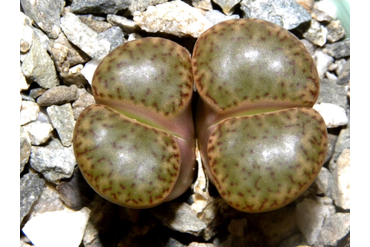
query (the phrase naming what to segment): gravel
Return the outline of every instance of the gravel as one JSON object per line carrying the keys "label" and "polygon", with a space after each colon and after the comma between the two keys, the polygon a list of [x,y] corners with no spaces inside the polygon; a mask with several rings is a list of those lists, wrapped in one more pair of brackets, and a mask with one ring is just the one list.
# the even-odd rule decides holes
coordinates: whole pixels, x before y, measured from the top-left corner
{"label": "gravel", "polygon": [[[350,232],[350,127],[349,87],[350,75],[350,43],[340,22],[333,15],[322,10],[321,5],[314,1],[266,1],[260,0],[252,1],[198,0],[194,1],[138,0],[81,1],[21,0],[20,73],[20,246],[62,246],[75,247],[132,246],[165,246],[169,247],[238,246],[349,246]],[[294,202],[278,210],[261,214],[248,214],[237,211],[227,205],[217,193],[213,185],[207,184],[201,167],[193,186],[179,198],[151,209],[139,210],[124,208],[109,202],[98,195],[87,185],[77,166],[72,147],[72,139],[74,124],[82,110],[95,103],[89,82],[99,61],[116,47],[132,39],[149,36],[164,36],[185,45],[190,51],[196,39],[205,30],[220,21],[247,17],[262,18],[283,26],[299,37],[315,59],[321,82],[321,92],[315,108],[321,111],[329,131],[329,149],[325,164],[317,179],[307,191]]]}

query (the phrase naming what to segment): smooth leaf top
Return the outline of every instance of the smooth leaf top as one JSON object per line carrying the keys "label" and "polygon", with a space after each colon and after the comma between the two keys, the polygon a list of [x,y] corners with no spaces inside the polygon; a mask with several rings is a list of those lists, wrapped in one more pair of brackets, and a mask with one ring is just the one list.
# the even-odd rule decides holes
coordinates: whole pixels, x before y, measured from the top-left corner
{"label": "smooth leaf top", "polygon": [[184,111],[188,110],[191,101],[193,89],[193,80],[190,54],[186,49],[174,42],[166,39],[149,37],[127,42],[115,49],[102,60],[95,72],[92,84],[93,95],[97,103],[106,105],[126,115],[152,125],[161,126],[165,128],[170,125],[165,122],[182,115]]}
{"label": "smooth leaf top", "polygon": [[[164,132],[141,123],[127,117],[108,107],[101,105],[91,105],[82,112],[76,123],[73,142],[76,159],[82,173],[92,188],[105,198],[113,202],[126,207],[143,208],[152,207],[164,201],[171,193],[179,177],[181,160],[180,153],[180,148],[174,137]],[[191,164],[186,164],[191,168]]]}
{"label": "smooth leaf top", "polygon": [[215,111],[221,113],[229,111],[236,111],[240,112],[273,110],[297,106],[306,106],[311,107],[317,99],[319,91],[319,78],[313,59],[302,43],[290,32],[279,26],[263,20],[251,19],[226,20],[205,31],[195,44],[193,55],[193,71],[196,88],[203,100]]}
{"label": "smooth leaf top", "polygon": [[320,114],[311,108],[291,108],[270,113],[228,118],[218,123],[210,136],[207,145],[207,151],[209,162],[208,172],[221,195],[230,205],[239,210],[247,212],[261,212],[273,210],[288,204],[306,190],[314,180],[321,168],[326,155],[327,137],[326,126]]}

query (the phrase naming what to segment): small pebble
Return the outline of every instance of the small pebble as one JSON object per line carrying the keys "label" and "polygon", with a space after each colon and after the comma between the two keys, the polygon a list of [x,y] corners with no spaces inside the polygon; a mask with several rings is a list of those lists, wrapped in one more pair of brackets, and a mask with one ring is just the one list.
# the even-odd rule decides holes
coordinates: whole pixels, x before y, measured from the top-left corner
{"label": "small pebble", "polygon": [[323,52],[324,52],[333,57],[337,59],[344,58],[350,56],[350,40],[346,40],[338,42],[331,44],[326,44],[323,50]]}
{"label": "small pebble", "polygon": [[20,117],[20,125],[23,125],[37,119],[40,109],[39,105],[35,103],[30,101],[26,101],[22,100],[21,104]]}
{"label": "small pebble", "polygon": [[43,190],[45,185],[45,181],[38,176],[37,174],[33,173],[28,173],[23,176],[20,180],[20,223],[21,223],[23,219],[29,212],[34,203],[38,200]]}
{"label": "small pebble", "polygon": [[238,19],[240,18],[239,15],[232,15],[228,16],[224,14],[217,10],[210,10],[212,11],[208,11],[205,13],[205,17],[214,25],[223,21],[234,19]]}
{"label": "small pebble", "polygon": [[309,198],[305,198],[304,200],[296,205],[295,213],[296,213],[297,223],[298,227],[305,237],[308,244],[313,245],[316,241],[322,229],[322,226],[325,218],[329,216],[331,213],[329,206],[324,205],[321,203]]}
{"label": "small pebble", "polygon": [[239,0],[213,0],[213,2],[214,2],[220,6],[225,14],[227,15],[231,15],[233,13],[235,6],[241,1]]}
{"label": "small pebble", "polygon": [[38,146],[32,146],[31,149],[30,164],[32,168],[41,173],[42,173],[47,180],[54,183],[58,183],[60,179],[66,178],[70,178],[72,176],[74,168],[76,164],[75,155],[74,157],[73,147],[63,147],[60,143],[58,147],[51,147],[50,145],[46,147]]}
{"label": "small pebble", "polygon": [[23,127],[20,127],[20,171],[21,173],[24,169],[25,164],[28,162],[31,151],[31,139],[28,132],[23,129]]}
{"label": "small pebble", "polygon": [[316,104],[312,107],[317,111],[318,111],[323,118],[326,124],[327,128],[334,128],[340,126],[346,125],[348,122],[348,118],[345,111],[346,110],[341,107],[330,103],[318,103],[320,104]]}
{"label": "small pebble", "polygon": [[315,54],[313,56],[314,62],[315,60],[317,70],[320,78],[323,78],[329,67],[334,61],[334,59],[330,56],[320,50],[316,50]]}
{"label": "small pebble", "polygon": [[212,26],[212,24],[208,19],[204,17],[199,10],[179,0],[153,6],[149,6],[147,10],[143,12],[137,11],[133,13],[135,23],[142,29],[148,32],[156,33],[159,32],[175,35],[181,37],[191,36],[197,38],[206,30]]}
{"label": "small pebble", "polygon": [[311,22],[310,28],[305,32],[304,32],[302,36],[306,39],[315,44],[321,47],[322,46],[326,43],[327,29],[314,19],[312,19]]}
{"label": "small pebble", "polygon": [[23,129],[29,133],[32,145],[40,145],[44,143],[50,138],[53,128],[51,124],[38,121],[33,121],[23,126]]}
{"label": "small pebble", "polygon": [[73,115],[72,107],[70,103],[67,103],[59,106],[53,105],[47,108],[46,110],[51,120],[51,123],[56,130],[63,145],[67,147],[71,146],[72,144],[73,133],[75,122]]}
{"label": "small pebble", "polygon": [[343,209],[348,210],[350,209],[350,183],[351,179],[350,172],[350,149],[344,149],[336,162],[336,164],[331,167],[334,181],[333,194],[332,196],[334,201],[337,206]]}
{"label": "small pebble", "polygon": [[61,85],[50,89],[45,92],[39,97],[38,96],[37,102],[40,106],[44,106],[59,105],[74,101],[78,98],[77,86],[76,85],[68,86]]}
{"label": "small pebble", "polygon": [[336,42],[341,39],[345,37],[346,35],[345,31],[339,19],[334,21],[330,22],[330,24],[326,26],[326,27],[328,31],[327,36],[327,40],[332,43]]}
{"label": "small pebble", "polygon": [[71,6],[71,11],[75,13],[83,14],[85,13],[89,14],[91,13],[102,14],[115,14],[120,10],[127,8],[130,6],[131,0],[88,0],[90,1],[82,0],[73,0]]}
{"label": "small pebble", "polygon": [[322,227],[322,230],[319,238],[318,243],[327,246],[336,246],[338,242],[342,239],[349,233],[350,229],[350,213],[335,213],[326,219]]}
{"label": "small pebble", "polygon": [[122,16],[109,14],[107,16],[107,21],[113,25],[118,26],[126,33],[132,33],[138,30],[139,28],[137,24],[134,21]]}
{"label": "small pebble", "polygon": [[90,214],[90,210],[86,207],[77,212],[71,211],[57,211],[44,213],[34,217],[26,223],[22,230],[35,246],[42,247],[51,247],[49,246],[58,247],[77,247],[80,245]]}

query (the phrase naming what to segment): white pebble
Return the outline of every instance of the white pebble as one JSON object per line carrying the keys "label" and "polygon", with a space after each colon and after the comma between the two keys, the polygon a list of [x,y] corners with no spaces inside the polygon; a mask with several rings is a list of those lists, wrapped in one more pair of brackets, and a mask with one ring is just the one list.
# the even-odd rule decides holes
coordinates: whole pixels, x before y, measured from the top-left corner
{"label": "white pebble", "polygon": [[339,106],[329,103],[319,103],[321,104],[316,104],[312,107],[320,113],[324,120],[326,124],[327,128],[334,128],[340,126],[346,125],[348,122],[348,118],[346,114],[345,109]]}
{"label": "white pebble", "polygon": [[80,245],[90,214],[90,209],[85,207],[79,211],[75,212],[69,210],[61,211],[49,212],[38,215],[29,220],[25,225],[22,230],[35,246],[40,247],[51,247],[49,246],[58,247],[77,247]]}
{"label": "white pebble", "polygon": [[88,62],[87,62],[81,71],[81,73],[90,84],[91,85],[94,73],[96,69],[100,62],[100,60],[93,59]]}
{"label": "white pebble", "polygon": [[29,133],[31,140],[32,145],[39,145],[44,143],[50,138],[51,132],[53,129],[52,125],[48,123],[44,123],[39,121],[33,121],[35,122],[31,122],[23,126],[24,130],[25,130]]}
{"label": "white pebble", "polygon": [[20,125],[23,125],[37,119],[40,109],[37,103],[29,101],[23,101],[21,102],[20,119]]}
{"label": "white pebble", "polygon": [[149,6],[145,12],[135,11],[133,15],[134,16],[134,20],[140,28],[148,32],[160,32],[172,34],[180,37],[189,36],[198,37],[206,30],[212,26],[212,23],[196,8],[190,6],[182,1],[176,0],[177,1],[168,2],[163,4],[159,4],[155,6]]}

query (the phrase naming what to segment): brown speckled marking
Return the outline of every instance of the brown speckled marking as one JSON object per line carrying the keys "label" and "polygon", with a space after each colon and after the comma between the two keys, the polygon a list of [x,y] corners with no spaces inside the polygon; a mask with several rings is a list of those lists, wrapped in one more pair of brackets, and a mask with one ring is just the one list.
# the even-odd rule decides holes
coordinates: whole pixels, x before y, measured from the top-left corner
{"label": "brown speckled marking", "polygon": [[[319,87],[319,77],[313,59],[302,43],[288,31],[277,25],[262,20],[252,19],[239,19],[222,22],[214,26],[202,34],[195,45],[193,55],[193,72],[195,84],[200,95],[213,109],[222,111],[255,104],[269,104],[273,106],[275,102],[281,102],[292,105],[301,106],[312,106],[318,97]],[[234,30],[224,28],[232,25]],[[212,53],[213,49],[218,52]]]}
{"label": "brown speckled marking", "polygon": [[[248,212],[263,212],[279,208],[291,202],[310,186],[320,170],[326,155],[327,141],[326,126],[322,118],[313,108],[294,108],[256,115],[229,118],[221,121],[210,135],[207,146],[209,163],[216,186],[222,197],[232,206],[240,210]],[[239,164],[230,167],[229,164]],[[235,129],[239,131],[229,131]],[[266,135],[266,131],[271,134]]]}
{"label": "brown speckled marking", "polygon": [[[95,72],[92,83],[93,93],[97,103],[102,103],[99,101],[112,101],[115,107],[125,109],[125,101],[133,104],[142,106],[164,115],[176,115],[191,99],[193,88],[193,78],[191,64],[191,60],[189,52],[175,42],[161,38],[154,38],[150,37],[127,42],[113,50],[109,55],[102,60]],[[120,88],[119,92],[116,88]]]}
{"label": "brown speckled marking", "polygon": [[[84,110],[76,122],[73,139],[74,150],[77,162],[83,175],[92,188],[103,197],[115,203],[128,207],[146,208],[159,204],[170,194],[179,174],[181,157],[178,145],[171,135],[130,119],[103,105],[91,105]],[[149,195],[141,192],[151,190]]]}

